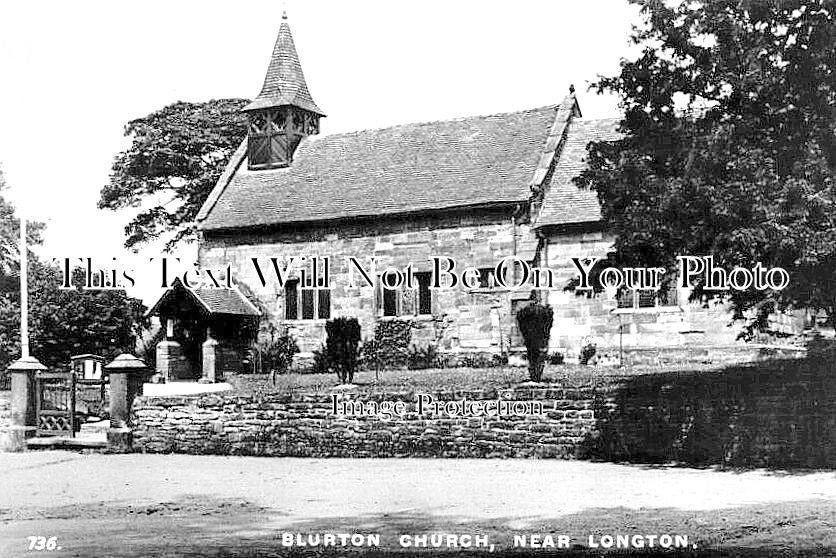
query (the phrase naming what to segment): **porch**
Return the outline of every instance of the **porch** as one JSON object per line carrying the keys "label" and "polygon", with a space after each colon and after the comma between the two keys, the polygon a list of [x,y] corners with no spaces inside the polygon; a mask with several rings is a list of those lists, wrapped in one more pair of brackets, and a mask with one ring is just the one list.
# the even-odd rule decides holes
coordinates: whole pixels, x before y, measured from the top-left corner
{"label": "porch", "polygon": [[165,333],[163,339],[156,345],[156,360],[154,381],[160,383],[183,382],[215,383],[244,370],[248,359],[248,350],[256,336],[261,312],[238,289],[189,289],[178,279],[147,312],[147,316],[158,317]]}

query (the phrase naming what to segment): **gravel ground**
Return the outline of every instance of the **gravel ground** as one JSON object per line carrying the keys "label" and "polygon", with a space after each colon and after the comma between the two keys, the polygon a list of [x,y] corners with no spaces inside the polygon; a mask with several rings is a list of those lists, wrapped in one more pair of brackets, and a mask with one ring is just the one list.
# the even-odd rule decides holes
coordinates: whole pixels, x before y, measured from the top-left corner
{"label": "gravel ground", "polygon": [[[700,552],[712,549],[738,555],[755,548],[755,554],[836,555],[836,476],[833,472],[781,473],[763,471],[725,472],[707,469],[652,467],[551,460],[284,459],[174,455],[107,455],[51,451],[0,455],[0,556],[33,556],[27,536],[56,536],[60,548],[48,556],[285,556],[290,551],[281,547],[281,533],[380,533],[385,549],[399,548],[398,535],[412,533],[488,534],[499,552],[509,550],[513,534],[569,533],[575,543],[585,545],[589,534],[685,534]],[[319,549],[324,555],[337,555],[339,550]]]}

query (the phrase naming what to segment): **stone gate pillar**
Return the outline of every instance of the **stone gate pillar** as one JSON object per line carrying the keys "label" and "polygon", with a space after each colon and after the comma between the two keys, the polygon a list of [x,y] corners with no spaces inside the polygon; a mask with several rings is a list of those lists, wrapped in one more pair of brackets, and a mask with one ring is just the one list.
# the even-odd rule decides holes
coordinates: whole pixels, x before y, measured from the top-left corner
{"label": "stone gate pillar", "polygon": [[8,432],[8,451],[23,451],[27,448],[26,439],[35,435],[36,431],[36,383],[35,379],[38,371],[43,371],[48,369],[31,355],[20,359],[11,364],[7,369],[11,375],[11,422]]}
{"label": "stone gate pillar", "polygon": [[143,374],[146,368],[144,362],[131,354],[121,354],[103,368],[108,371],[110,380],[110,427],[107,434],[108,447],[113,451],[127,452],[132,449],[132,433],[130,421],[130,410],[134,397],[142,393]]}

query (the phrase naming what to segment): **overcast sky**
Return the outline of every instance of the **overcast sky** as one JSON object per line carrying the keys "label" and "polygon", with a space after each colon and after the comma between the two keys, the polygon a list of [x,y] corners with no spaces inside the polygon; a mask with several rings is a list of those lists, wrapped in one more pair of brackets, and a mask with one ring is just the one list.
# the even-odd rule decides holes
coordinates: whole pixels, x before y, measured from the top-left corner
{"label": "overcast sky", "polygon": [[229,97],[253,98],[259,91],[285,8],[311,94],[328,116],[322,123],[323,134],[531,108],[560,102],[571,82],[578,90],[580,105],[586,119],[618,115],[617,100],[587,92],[586,86],[598,76],[616,74],[620,58],[628,55],[628,35],[637,13],[625,0],[520,0],[516,1],[454,0],[393,1],[389,0],[273,0],[269,1],[145,0],[138,2],[44,0],[3,3],[0,9],[0,163],[10,188],[3,194],[35,219],[48,223],[42,257],[124,257],[122,228],[130,216],[98,210],[96,204],[114,155],[127,146],[122,129],[127,122],[178,100],[197,101]]}

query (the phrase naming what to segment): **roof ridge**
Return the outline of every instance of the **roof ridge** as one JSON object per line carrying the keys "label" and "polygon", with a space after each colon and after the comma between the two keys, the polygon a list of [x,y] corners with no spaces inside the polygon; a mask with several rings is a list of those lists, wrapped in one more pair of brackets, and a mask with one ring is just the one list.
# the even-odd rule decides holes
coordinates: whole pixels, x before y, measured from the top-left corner
{"label": "roof ridge", "polygon": [[579,123],[585,124],[599,122],[606,122],[619,121],[623,120],[623,116],[612,116],[614,117],[596,118],[589,118],[577,117],[572,119],[572,124]]}
{"label": "roof ridge", "polygon": [[317,138],[311,137],[305,139],[316,141],[321,141],[327,138],[341,137],[372,132],[379,132],[397,129],[398,128],[426,126],[436,125],[445,123],[460,122],[473,119],[481,119],[495,117],[500,117],[517,114],[530,113],[546,110],[553,110],[557,111],[560,107],[560,104],[552,104],[526,109],[485,114],[478,114],[447,119],[443,119],[415,122],[409,122],[391,125],[378,128],[367,128],[335,133],[321,133]]}

